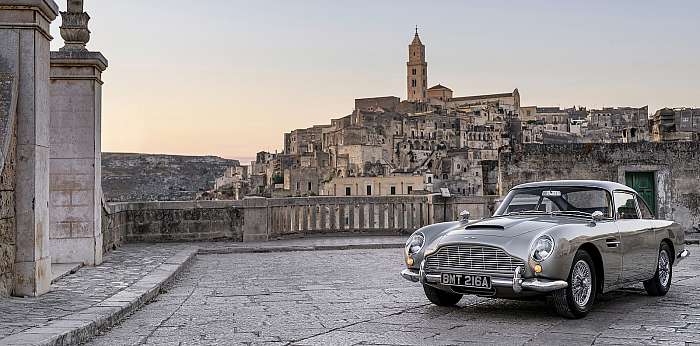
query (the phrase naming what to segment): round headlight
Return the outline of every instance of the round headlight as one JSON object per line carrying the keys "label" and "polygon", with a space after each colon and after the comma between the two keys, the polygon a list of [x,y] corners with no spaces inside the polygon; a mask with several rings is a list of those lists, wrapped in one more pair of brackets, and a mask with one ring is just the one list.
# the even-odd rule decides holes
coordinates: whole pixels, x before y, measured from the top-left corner
{"label": "round headlight", "polygon": [[549,257],[553,251],[554,247],[554,241],[551,237],[547,236],[541,236],[536,242],[533,248],[532,258],[537,261],[542,261]]}
{"label": "round headlight", "polygon": [[406,243],[406,251],[408,255],[412,255],[419,252],[422,248],[424,244],[425,239],[423,235],[419,233],[418,233],[411,236]]}

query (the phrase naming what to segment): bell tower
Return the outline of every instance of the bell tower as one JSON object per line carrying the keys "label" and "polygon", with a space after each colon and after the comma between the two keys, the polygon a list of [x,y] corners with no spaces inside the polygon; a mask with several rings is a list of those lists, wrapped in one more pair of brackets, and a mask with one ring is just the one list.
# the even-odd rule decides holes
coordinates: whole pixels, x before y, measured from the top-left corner
{"label": "bell tower", "polygon": [[425,59],[425,47],[420,40],[418,33],[418,28],[416,27],[413,40],[409,46],[409,58],[407,64],[407,100],[414,102],[427,102],[427,63]]}

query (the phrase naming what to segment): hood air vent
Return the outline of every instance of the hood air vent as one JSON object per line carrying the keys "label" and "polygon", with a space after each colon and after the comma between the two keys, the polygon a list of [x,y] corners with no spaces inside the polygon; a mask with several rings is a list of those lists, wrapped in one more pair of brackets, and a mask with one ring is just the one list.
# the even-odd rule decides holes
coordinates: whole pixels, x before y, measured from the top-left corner
{"label": "hood air vent", "polygon": [[464,228],[467,230],[471,229],[490,230],[504,230],[504,227],[499,225],[482,225],[477,224],[473,225],[469,225]]}

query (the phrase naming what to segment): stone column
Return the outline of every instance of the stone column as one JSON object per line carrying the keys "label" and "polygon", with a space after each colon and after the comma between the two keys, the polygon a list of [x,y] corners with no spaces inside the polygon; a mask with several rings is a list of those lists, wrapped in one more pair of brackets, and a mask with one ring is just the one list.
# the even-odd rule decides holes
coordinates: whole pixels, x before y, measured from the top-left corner
{"label": "stone column", "polygon": [[50,245],[53,263],[83,263],[87,265],[96,265],[102,262],[101,204],[102,200],[101,177],[101,74],[107,67],[107,61],[101,53],[88,51],[86,47],[90,32],[87,26],[90,16],[83,11],[83,0],[68,0],[67,12],[61,12],[62,24],[60,30],[66,45],[57,52],[51,52],[50,89],[51,100],[50,145]]}
{"label": "stone column", "polygon": [[37,296],[50,290],[51,270],[51,260],[49,254],[48,166],[49,160],[49,92],[48,88],[49,72],[49,60],[50,24],[58,15],[58,8],[54,0],[0,0],[0,69],[16,75],[18,83],[17,118],[16,179],[15,202],[16,224],[16,248],[14,272],[15,283],[13,294],[20,296]]}
{"label": "stone column", "polygon": [[269,206],[268,200],[263,198],[253,198],[249,199],[244,199],[242,204],[243,212],[243,242],[262,241],[266,241],[269,239],[270,227],[268,224],[269,217],[271,209]]}

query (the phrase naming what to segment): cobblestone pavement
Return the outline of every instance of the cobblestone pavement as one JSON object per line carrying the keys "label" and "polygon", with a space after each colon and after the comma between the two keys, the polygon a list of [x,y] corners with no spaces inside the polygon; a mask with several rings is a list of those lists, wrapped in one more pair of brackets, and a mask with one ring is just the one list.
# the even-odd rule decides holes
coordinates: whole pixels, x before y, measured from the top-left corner
{"label": "cobblestone pavement", "polygon": [[142,244],[129,244],[111,252],[102,264],[96,267],[84,267],[75,273],[62,278],[53,284],[51,292],[36,298],[21,298],[13,297],[0,299],[0,339],[12,334],[18,333],[30,328],[44,325],[50,321],[90,307],[113,295],[143,277],[179,250],[183,249],[187,245],[169,244],[146,245]]}
{"label": "cobblestone pavement", "polygon": [[240,343],[280,345],[397,344],[574,344],[682,344],[700,341],[700,247],[694,246],[690,249],[694,255],[676,267],[673,287],[665,298],[648,297],[639,286],[606,294],[588,317],[580,320],[563,320],[543,301],[513,301],[465,296],[457,308],[441,308],[429,304],[419,285],[407,282],[397,274],[403,266],[400,250],[392,249],[240,254],[200,255],[195,263],[168,291],[107,333],[92,340],[92,345],[139,344],[225,344]]}

